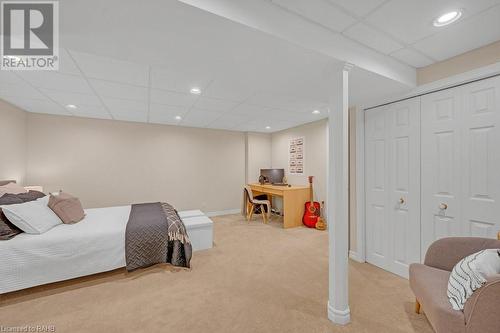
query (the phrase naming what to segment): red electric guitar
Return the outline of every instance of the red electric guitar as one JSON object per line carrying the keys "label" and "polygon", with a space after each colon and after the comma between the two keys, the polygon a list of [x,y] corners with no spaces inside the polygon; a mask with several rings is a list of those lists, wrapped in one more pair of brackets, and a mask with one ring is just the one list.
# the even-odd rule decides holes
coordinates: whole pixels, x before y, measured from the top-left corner
{"label": "red electric guitar", "polygon": [[313,196],[313,176],[309,176],[308,179],[309,179],[310,189],[310,201],[305,203],[305,208],[303,218],[303,224],[308,227],[311,228],[315,228],[317,222],[320,215],[320,204],[319,202],[315,202]]}

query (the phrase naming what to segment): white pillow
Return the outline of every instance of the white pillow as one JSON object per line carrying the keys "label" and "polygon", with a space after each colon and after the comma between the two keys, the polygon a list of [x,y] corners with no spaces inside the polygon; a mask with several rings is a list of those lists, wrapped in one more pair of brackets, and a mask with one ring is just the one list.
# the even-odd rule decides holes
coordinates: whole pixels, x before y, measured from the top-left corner
{"label": "white pillow", "polygon": [[463,310],[466,302],[469,297],[487,281],[487,278],[496,274],[500,273],[500,249],[486,249],[468,256],[457,263],[453,269],[450,275],[448,284],[447,295],[454,310]]}
{"label": "white pillow", "polygon": [[48,206],[49,195],[33,201],[19,204],[7,205],[1,206],[3,212],[9,221],[23,231],[29,234],[41,234],[62,223],[60,219]]}

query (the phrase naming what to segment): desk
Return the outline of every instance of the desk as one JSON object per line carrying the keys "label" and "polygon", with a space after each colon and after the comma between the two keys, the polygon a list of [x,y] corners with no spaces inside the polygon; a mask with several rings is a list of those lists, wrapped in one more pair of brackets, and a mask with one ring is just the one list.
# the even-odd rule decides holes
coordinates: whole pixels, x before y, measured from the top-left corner
{"label": "desk", "polygon": [[249,184],[252,190],[254,196],[265,194],[269,197],[272,196],[278,196],[283,198],[284,228],[298,227],[303,225],[302,220],[305,202],[309,201],[309,186],[284,186],[262,185],[257,183],[255,184]]}

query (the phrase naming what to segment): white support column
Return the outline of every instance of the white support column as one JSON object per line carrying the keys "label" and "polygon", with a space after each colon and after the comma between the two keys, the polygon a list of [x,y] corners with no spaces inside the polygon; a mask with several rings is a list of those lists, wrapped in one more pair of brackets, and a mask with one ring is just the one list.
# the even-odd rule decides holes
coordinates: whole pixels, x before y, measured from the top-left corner
{"label": "white support column", "polygon": [[327,215],[329,239],[329,287],[328,318],[336,324],[344,325],[350,322],[350,312],[348,300],[348,258],[349,230],[348,212],[349,208],[348,195],[348,172],[349,164],[348,153],[349,149],[348,142],[348,122],[349,118],[348,105],[348,74],[353,65],[347,63],[330,73],[330,94],[328,131],[329,135],[328,150],[328,177],[327,190],[328,206]]}

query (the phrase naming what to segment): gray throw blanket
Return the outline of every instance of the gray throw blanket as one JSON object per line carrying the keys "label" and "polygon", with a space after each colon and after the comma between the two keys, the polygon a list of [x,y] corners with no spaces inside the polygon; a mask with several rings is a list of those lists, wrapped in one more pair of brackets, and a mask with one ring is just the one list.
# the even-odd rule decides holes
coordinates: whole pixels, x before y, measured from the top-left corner
{"label": "gray throw blanket", "polygon": [[128,223],[126,229],[125,249],[126,257],[126,267],[129,272],[138,268],[145,267],[160,263],[170,263],[175,266],[190,267],[190,261],[192,254],[192,247],[183,223],[176,211],[172,206],[166,203],[146,203],[132,205]]}

